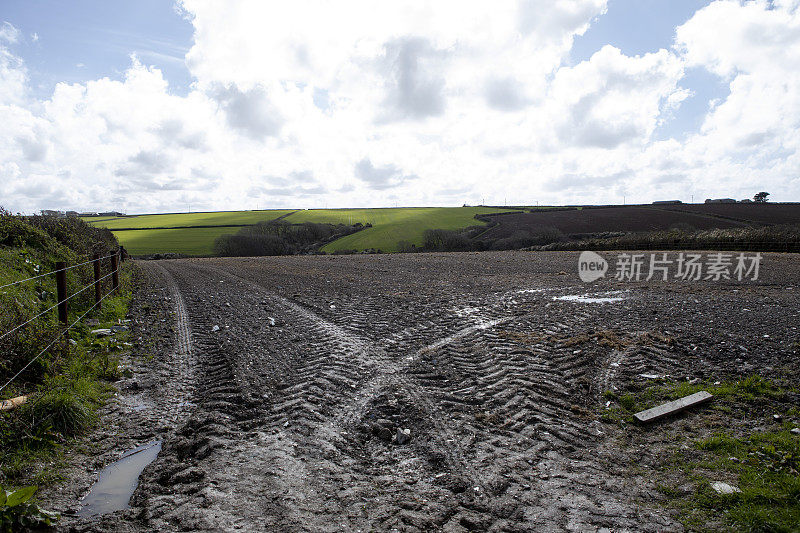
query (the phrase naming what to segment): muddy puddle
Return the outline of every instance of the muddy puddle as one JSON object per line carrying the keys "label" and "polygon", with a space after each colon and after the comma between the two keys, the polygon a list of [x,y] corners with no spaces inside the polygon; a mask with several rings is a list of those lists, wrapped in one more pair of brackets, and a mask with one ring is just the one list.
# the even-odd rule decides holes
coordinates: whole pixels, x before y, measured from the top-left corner
{"label": "muddy puddle", "polygon": [[561,301],[566,301],[580,303],[600,304],[621,302],[626,298],[620,293],[607,293],[605,294],[593,294],[571,295],[558,296],[553,298],[554,300]]}
{"label": "muddy puddle", "polygon": [[145,467],[155,460],[161,449],[162,444],[160,440],[148,443],[133,449],[123,455],[120,459],[104,468],[100,473],[99,479],[92,487],[90,491],[82,500],[82,506],[77,514],[84,517],[100,515],[128,508],[130,499],[138,483],[139,476]]}

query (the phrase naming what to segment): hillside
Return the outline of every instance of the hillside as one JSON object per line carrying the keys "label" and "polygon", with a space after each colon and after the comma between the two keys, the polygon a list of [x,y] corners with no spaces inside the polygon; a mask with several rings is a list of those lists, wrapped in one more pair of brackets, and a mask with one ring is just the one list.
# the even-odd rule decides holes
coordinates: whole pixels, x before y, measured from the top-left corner
{"label": "hillside", "polygon": [[92,225],[111,229],[122,245],[133,255],[145,255],[157,253],[177,253],[194,256],[211,255],[214,240],[221,235],[235,233],[239,227],[284,217],[287,222],[296,223],[310,222],[354,224],[358,222],[373,226],[358,233],[340,239],[323,247],[323,251],[356,250],[379,249],[386,252],[398,251],[400,243],[404,241],[418,245],[422,243],[424,231],[428,229],[458,229],[486,223],[474,219],[475,214],[489,214],[505,211],[497,208],[469,207],[445,208],[430,208],[321,209],[317,210],[283,210],[166,214],[159,214],[106,218],[86,218]]}

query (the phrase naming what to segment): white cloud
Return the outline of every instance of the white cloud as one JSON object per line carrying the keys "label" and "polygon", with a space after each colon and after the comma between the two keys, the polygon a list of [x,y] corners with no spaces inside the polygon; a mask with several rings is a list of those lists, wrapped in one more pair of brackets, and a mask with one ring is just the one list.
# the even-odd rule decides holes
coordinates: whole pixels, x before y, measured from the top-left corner
{"label": "white cloud", "polygon": [[[30,95],[27,69],[14,50],[20,34],[10,23],[0,29],[0,188],[6,207],[30,211],[43,208],[116,208],[134,212],[183,209],[226,209],[275,206],[308,207],[386,205],[398,197],[401,204],[501,203],[505,195],[515,203],[555,203],[645,201],[666,197],[751,196],[753,187],[797,198],[800,142],[800,40],[797,2],[713,2],[676,31],[675,48],[632,57],[608,45],[580,64],[565,64],[573,39],[606,11],[606,0],[471,2],[451,0],[379,3],[368,0],[287,2],[184,0],[180,7],[195,27],[194,43],[185,60],[195,81],[185,97],[172,93],[160,70],[133,56],[123,78],[57,85],[51,97],[39,101]],[[691,93],[680,82],[686,67],[705,67],[730,82],[731,95],[711,108],[699,133],[682,140],[655,141],[653,135]]]}
{"label": "white cloud", "polygon": [[744,191],[753,188],[759,181],[783,196],[796,199],[800,191],[796,178],[799,173],[800,127],[800,10],[796,1],[771,2],[761,1],[747,2],[717,1],[704,8],[676,31],[676,46],[689,66],[702,66],[730,82],[730,96],[713,106],[705,118],[700,134],[690,139],[685,148],[688,153],[695,155],[705,168],[698,169],[697,179],[724,177],[731,187]]}
{"label": "white cloud", "polygon": [[4,21],[0,27],[0,41],[4,41],[7,43],[12,44],[17,42],[20,35],[20,31],[14,26],[10,22]]}
{"label": "white cloud", "polygon": [[678,81],[683,75],[683,67],[679,59],[665,50],[638,57],[628,57],[622,54],[619,49],[606,45],[588,60],[570,68],[562,68],[557,72],[550,89],[556,134],[561,143],[571,146],[614,148],[625,142],[647,143],[658,122],[663,109],[676,99]]}

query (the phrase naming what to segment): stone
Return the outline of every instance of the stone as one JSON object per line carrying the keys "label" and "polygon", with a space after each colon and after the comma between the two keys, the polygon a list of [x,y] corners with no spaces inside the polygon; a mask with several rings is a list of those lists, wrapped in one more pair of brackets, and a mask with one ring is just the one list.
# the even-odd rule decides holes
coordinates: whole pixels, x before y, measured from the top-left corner
{"label": "stone", "polygon": [[123,325],[115,325],[110,327],[111,331],[115,332],[119,332],[128,331],[130,327]]}
{"label": "stone", "polygon": [[108,336],[113,335],[113,333],[111,329],[107,328],[102,328],[100,329],[96,329],[91,331],[91,334],[102,337],[104,336]]}
{"label": "stone", "polygon": [[711,487],[719,494],[730,494],[739,493],[742,491],[737,487],[733,486],[723,482],[716,481],[711,483]]}
{"label": "stone", "polygon": [[402,445],[410,441],[411,437],[411,430],[406,428],[406,429],[397,428],[397,431],[395,435],[395,444]]}
{"label": "stone", "polygon": [[388,427],[382,426],[376,423],[372,427],[372,433],[380,439],[389,443],[392,439],[392,430]]}
{"label": "stone", "polygon": [[220,329],[218,325],[214,325],[211,329],[212,332],[220,331],[218,330]]}
{"label": "stone", "polygon": [[800,435],[800,428],[796,427],[791,430],[792,435],[793,434]]}

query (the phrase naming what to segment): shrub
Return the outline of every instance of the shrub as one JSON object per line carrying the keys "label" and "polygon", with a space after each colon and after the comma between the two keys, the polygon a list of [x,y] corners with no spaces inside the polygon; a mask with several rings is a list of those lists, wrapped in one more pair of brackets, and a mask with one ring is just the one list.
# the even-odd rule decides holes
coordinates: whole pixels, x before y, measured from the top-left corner
{"label": "shrub", "polygon": [[219,236],[214,243],[214,254],[218,256],[254,256],[287,255],[315,251],[323,244],[368,227],[358,223],[354,226],[310,223],[293,224],[280,220],[278,221],[262,222],[254,225],[241,228],[236,234]]}

